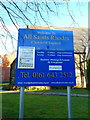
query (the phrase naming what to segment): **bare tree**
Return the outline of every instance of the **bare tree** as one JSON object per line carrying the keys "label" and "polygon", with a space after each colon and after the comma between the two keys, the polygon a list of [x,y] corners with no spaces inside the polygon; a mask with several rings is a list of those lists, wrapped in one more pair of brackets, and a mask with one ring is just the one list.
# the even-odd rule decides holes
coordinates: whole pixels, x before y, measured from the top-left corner
{"label": "bare tree", "polygon": [[[2,32],[0,34],[1,40],[0,38],[1,42],[6,50],[8,50],[6,45],[7,43],[7,39],[9,39],[11,43],[12,44],[12,48],[16,47],[14,45],[14,41],[18,40],[17,39],[17,37],[13,34],[12,30],[9,30],[8,25],[9,24],[10,24],[14,27],[11,29],[16,29],[16,32],[21,26],[25,27],[27,25],[33,25],[35,28],[35,25],[41,25],[42,21],[44,25],[48,26],[52,24],[53,27],[53,25],[54,24],[50,23],[49,17],[50,19],[50,15],[57,17],[60,16],[59,11],[58,13],[58,8],[60,8],[61,6],[61,10],[63,5],[64,6],[65,4],[69,15],[72,20],[72,24],[75,25],[75,24],[79,25],[78,24],[75,19],[70,9],[69,4],[70,0],[63,0],[63,2],[62,2],[55,0],[24,0],[0,0],[0,7],[1,11],[0,18],[0,29]],[[78,0],[76,1],[80,2]],[[5,40],[5,41],[3,40],[4,38]],[[9,38],[8,37],[9,35]]]}

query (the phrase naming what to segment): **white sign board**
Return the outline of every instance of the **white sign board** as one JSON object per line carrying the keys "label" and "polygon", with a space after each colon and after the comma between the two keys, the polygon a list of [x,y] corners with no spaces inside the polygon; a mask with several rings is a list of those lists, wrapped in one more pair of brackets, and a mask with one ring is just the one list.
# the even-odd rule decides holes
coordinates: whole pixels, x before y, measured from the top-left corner
{"label": "white sign board", "polygon": [[20,45],[19,49],[18,53],[19,51],[18,56],[18,69],[34,69],[35,67],[35,47],[29,47],[21,46]]}

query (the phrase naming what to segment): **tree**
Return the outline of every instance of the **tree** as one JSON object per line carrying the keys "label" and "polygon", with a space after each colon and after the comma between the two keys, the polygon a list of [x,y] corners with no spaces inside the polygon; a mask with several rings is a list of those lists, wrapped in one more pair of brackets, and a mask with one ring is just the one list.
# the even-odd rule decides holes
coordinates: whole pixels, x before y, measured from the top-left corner
{"label": "tree", "polygon": [[[59,12],[60,10],[59,8],[63,9],[62,8],[63,6],[66,7],[69,17],[70,15],[71,23],[69,24],[77,25],[78,27],[78,21],[77,23],[74,17],[73,12],[73,11],[70,10],[69,3],[72,1],[68,0],[63,0],[62,2],[55,0],[23,0],[0,0],[0,11],[2,11],[0,15],[0,29],[3,31],[0,34],[1,40],[0,38],[2,45],[3,43],[4,50],[5,48],[8,52],[10,49],[7,45],[8,43],[8,38],[9,40],[9,44],[12,44],[12,48],[11,49],[15,48],[16,48],[16,42],[14,41],[17,41],[17,36],[16,36],[18,28],[22,27],[21,26],[25,27],[27,25],[33,25],[35,28],[35,25],[41,25],[43,22],[43,25],[48,26],[53,26],[53,24],[49,22],[51,22],[51,16],[58,17],[62,16],[63,13],[63,17],[65,17],[65,13],[62,11],[63,12]],[[79,5],[79,1],[77,0],[78,5]]]}

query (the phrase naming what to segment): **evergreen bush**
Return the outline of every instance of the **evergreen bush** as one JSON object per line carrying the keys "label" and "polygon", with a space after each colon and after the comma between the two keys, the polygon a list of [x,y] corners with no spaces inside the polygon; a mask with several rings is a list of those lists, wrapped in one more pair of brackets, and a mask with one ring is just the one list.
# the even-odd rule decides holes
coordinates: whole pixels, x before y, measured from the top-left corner
{"label": "evergreen bush", "polygon": [[90,89],[90,58],[87,62],[87,88]]}

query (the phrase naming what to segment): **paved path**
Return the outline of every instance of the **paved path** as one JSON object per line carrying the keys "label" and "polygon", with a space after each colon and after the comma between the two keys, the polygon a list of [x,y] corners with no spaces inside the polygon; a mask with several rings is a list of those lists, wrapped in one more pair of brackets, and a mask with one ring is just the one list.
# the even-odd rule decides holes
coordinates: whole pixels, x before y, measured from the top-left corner
{"label": "paved path", "polygon": [[[43,95],[56,95],[63,96],[67,96],[67,93],[59,92],[25,92],[25,94],[30,94]],[[80,97],[90,97],[90,95],[86,94],[76,94],[72,93],[71,96]],[[18,91],[0,91],[0,93],[21,93]]]}
{"label": "paved path", "polygon": [[[54,95],[67,96],[67,93],[57,92],[26,92],[27,94],[31,94],[44,95]],[[82,97],[90,97],[90,95],[84,94],[76,94],[72,93],[71,96]]]}

